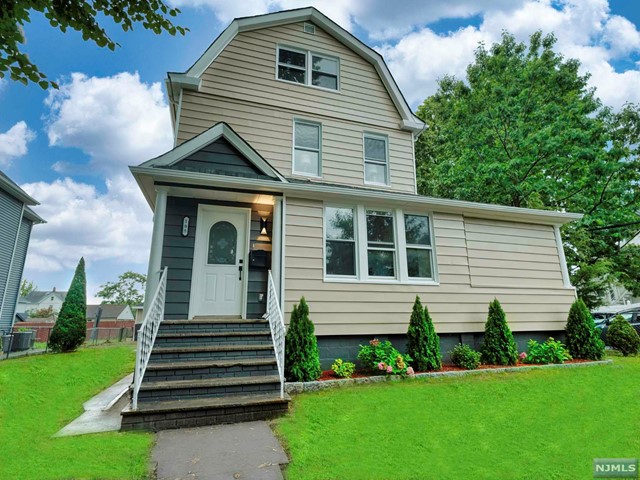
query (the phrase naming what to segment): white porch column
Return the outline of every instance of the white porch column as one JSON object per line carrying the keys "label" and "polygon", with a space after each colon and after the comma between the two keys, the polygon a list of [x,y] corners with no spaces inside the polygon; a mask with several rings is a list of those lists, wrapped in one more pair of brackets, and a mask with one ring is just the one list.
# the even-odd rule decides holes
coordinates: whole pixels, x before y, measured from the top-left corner
{"label": "white porch column", "polygon": [[555,224],[554,229],[555,235],[557,248],[560,262],[563,282],[563,286],[566,288],[572,288],[570,281],[566,259],[559,226]]}
{"label": "white porch column", "polygon": [[282,236],[283,232],[282,225],[282,197],[276,197],[273,208],[272,237],[272,254],[271,269],[273,278],[281,309],[282,309],[281,288],[281,263],[282,259],[281,255],[282,247]]}
{"label": "white porch column", "polygon": [[161,188],[156,188],[156,198],[153,222],[153,229],[148,268],[147,277],[147,281],[145,290],[144,315],[146,315],[150,303],[159,283],[160,276],[163,242],[166,211],[167,193],[165,189]]}

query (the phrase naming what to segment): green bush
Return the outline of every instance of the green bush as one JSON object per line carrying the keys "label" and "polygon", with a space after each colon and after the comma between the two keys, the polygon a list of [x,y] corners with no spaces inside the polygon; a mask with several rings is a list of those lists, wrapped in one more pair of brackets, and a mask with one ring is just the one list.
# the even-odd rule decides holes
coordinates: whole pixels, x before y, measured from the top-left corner
{"label": "green bush", "polygon": [[480,364],[481,354],[466,344],[457,344],[450,353],[451,359],[454,365],[458,367],[470,370],[477,369]]}
{"label": "green bush", "polygon": [[568,317],[566,328],[566,342],[568,350],[572,357],[576,359],[599,360],[603,359],[605,348],[605,343],[600,339],[600,334],[587,307],[581,299],[577,299],[572,305]]}
{"label": "green bush", "polygon": [[55,352],[68,352],[76,350],[85,341],[86,335],[86,288],[85,265],[84,259],[82,257],[79,262],[66,297],[63,303],[56,322],[51,332],[49,343],[49,348]]}
{"label": "green bush", "polygon": [[539,343],[536,341],[531,339],[528,343],[528,351],[524,359],[524,363],[533,364],[560,364],[567,360],[571,360],[571,356],[563,343],[550,338],[543,343]]}
{"label": "green bush", "polygon": [[371,371],[377,371],[388,374],[407,375],[413,375],[413,368],[408,365],[413,359],[408,355],[403,355],[388,341],[381,342],[377,339],[373,339],[365,346],[360,345],[360,349],[357,357],[361,360],[365,368]]}
{"label": "green bush", "polygon": [[506,316],[498,300],[494,299],[489,306],[488,318],[485,327],[485,333],[483,343],[481,349],[481,359],[483,363],[495,365],[514,365],[517,363],[518,353],[516,344],[511,331],[507,323]]}
{"label": "green bush", "polygon": [[439,370],[441,367],[440,342],[426,305],[423,309],[419,296],[416,296],[407,334],[408,339],[407,350],[412,359],[412,366],[419,371]]}
{"label": "green bush", "polygon": [[621,352],[624,356],[633,355],[640,353],[640,337],[631,324],[620,315],[617,315],[611,322],[606,334],[607,343],[615,349]]}
{"label": "green bush", "polygon": [[309,308],[303,296],[300,301],[299,305],[294,305],[291,315],[291,320],[285,338],[285,375],[287,380],[300,382],[317,380],[321,374],[321,370],[317,343],[317,339],[314,333],[314,326],[309,317]]}
{"label": "green bush", "polygon": [[355,364],[351,362],[344,362],[341,358],[336,359],[331,368],[335,375],[342,378],[350,378],[355,371]]}

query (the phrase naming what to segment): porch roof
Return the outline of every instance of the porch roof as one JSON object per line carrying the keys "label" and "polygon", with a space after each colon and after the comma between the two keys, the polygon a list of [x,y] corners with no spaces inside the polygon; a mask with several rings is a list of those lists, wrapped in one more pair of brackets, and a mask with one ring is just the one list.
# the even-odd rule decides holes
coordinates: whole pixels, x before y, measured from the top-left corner
{"label": "porch roof", "polygon": [[339,203],[365,203],[372,206],[418,209],[447,213],[454,213],[483,218],[549,225],[561,225],[582,218],[583,214],[521,208],[422,196],[414,194],[377,190],[360,187],[352,187],[313,182],[279,181],[228,176],[139,166],[130,169],[152,209],[154,209],[156,184],[160,184],[168,187],[191,188],[194,197],[198,197],[197,190],[214,189],[218,188],[232,191],[282,195],[310,199],[324,200]]}

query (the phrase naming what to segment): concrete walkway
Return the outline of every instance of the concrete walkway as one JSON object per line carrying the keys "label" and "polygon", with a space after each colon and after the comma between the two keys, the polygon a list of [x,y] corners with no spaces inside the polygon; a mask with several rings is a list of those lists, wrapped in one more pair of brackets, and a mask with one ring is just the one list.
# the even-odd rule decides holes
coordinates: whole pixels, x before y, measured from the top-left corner
{"label": "concrete walkway", "polygon": [[83,404],[84,413],[54,435],[55,437],[70,436],[120,430],[121,422],[121,412],[129,400],[126,394],[133,379],[133,374],[130,374],[92,398]]}
{"label": "concrete walkway", "polygon": [[260,421],[197,428],[161,431],[157,435],[157,441],[153,451],[153,461],[157,466],[157,480],[283,480],[280,465],[288,464],[288,458],[266,422]]}
{"label": "concrete walkway", "polygon": [[10,352],[8,358],[6,353],[1,353],[0,357],[0,361],[4,360],[30,356],[42,354],[46,353],[44,349],[29,349],[29,350]]}

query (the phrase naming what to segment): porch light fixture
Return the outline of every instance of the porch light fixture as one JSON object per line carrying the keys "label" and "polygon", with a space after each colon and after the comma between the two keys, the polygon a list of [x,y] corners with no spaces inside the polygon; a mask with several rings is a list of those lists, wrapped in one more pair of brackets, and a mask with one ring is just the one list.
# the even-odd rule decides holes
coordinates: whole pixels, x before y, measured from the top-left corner
{"label": "porch light fixture", "polygon": [[260,220],[260,235],[268,235],[267,228],[268,223],[266,217],[261,217]]}

